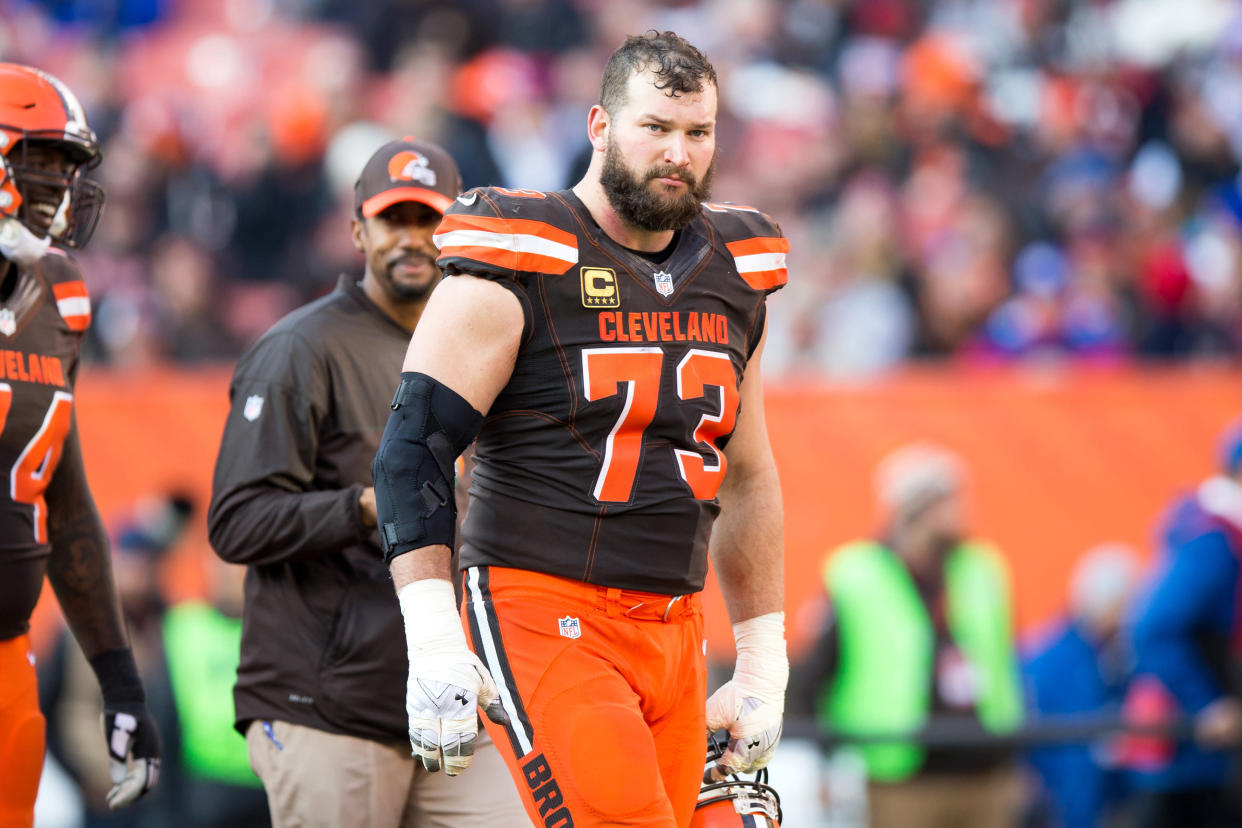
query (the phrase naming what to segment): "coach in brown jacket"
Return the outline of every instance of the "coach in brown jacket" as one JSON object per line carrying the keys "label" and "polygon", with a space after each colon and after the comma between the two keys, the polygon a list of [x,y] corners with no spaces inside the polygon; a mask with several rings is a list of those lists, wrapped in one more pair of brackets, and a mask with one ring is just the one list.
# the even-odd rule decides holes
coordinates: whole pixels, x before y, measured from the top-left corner
{"label": "coach in brown jacket", "polygon": [[405,708],[406,653],[400,612],[380,550],[370,467],[384,428],[409,338],[439,277],[432,235],[445,209],[460,192],[460,175],[451,157],[440,146],[406,139],[385,144],[369,159],[356,185],[356,215],[350,224],[355,245],[367,262],[361,282],[343,275],[332,293],[289,314],[255,343],[240,359],[230,387],[231,408],[217,461],[208,520],[211,544],[222,559],[247,566],[241,659],[235,691],[236,727],[246,735],[252,767],[264,782],[274,826],[483,826],[528,824],[514,787],[494,746],[480,740],[474,762],[485,772],[457,778],[427,772],[410,757]]}

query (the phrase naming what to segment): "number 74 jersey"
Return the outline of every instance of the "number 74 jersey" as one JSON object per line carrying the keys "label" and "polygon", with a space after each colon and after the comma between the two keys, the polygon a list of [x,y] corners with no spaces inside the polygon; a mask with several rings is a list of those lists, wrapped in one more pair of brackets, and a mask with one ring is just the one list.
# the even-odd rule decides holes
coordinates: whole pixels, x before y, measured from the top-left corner
{"label": "number 74 jersey", "polygon": [[[49,550],[47,525],[48,507],[44,495],[60,462],[64,441],[72,426],[74,397],[72,381],[82,339],[90,323],[90,301],[77,264],[54,248],[33,266],[18,268],[13,289],[0,303],[0,473],[0,581],[0,641],[22,633],[37,599]],[[0,279],[10,265],[0,258]]]}
{"label": "number 74 jersey", "polygon": [[720,509],[715,496],[728,468],[724,450],[737,420],[741,377],[763,331],[766,296],[785,284],[788,243],[769,217],[749,207],[710,204],[678,235],[669,256],[657,264],[615,243],[598,227],[572,191],[544,192],[483,188],[462,195],[448,211],[435,236],[445,274],[467,273],[496,281],[517,295],[525,315],[521,345],[511,378],[490,409],[477,443],[469,509],[463,528],[462,566],[493,565],[530,569],[614,587],[680,595],[703,587],[711,525]]}

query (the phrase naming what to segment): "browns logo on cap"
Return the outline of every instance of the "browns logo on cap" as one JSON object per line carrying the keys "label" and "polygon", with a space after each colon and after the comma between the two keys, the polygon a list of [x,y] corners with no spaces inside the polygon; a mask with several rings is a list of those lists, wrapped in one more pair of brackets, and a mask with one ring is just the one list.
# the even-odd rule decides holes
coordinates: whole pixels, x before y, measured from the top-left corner
{"label": "browns logo on cap", "polygon": [[388,163],[388,171],[390,178],[394,181],[419,181],[428,186],[435,186],[437,179],[436,170],[430,169],[428,158],[413,151],[402,151],[393,156]]}
{"label": "browns logo on cap", "polygon": [[355,185],[355,204],[358,217],[369,218],[398,203],[413,202],[425,204],[443,213],[461,191],[460,175],[456,164],[450,155],[436,144],[416,140],[408,136],[400,140],[389,142],[378,149],[369,159]]}

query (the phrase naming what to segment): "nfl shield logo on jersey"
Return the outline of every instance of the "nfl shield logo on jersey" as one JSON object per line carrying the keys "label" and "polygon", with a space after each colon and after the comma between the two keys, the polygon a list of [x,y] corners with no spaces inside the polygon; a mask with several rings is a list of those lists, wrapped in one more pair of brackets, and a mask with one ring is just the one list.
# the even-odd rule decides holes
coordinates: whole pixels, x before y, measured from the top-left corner
{"label": "nfl shield logo on jersey", "polygon": [[558,622],[560,635],[572,639],[576,639],[580,637],[581,631],[579,619],[575,617],[566,616],[557,620]]}
{"label": "nfl shield logo on jersey", "polygon": [[6,336],[10,336],[16,331],[16,321],[14,312],[8,308],[0,308],[0,333]]}
{"label": "nfl shield logo on jersey", "polygon": [[673,292],[673,282],[671,274],[663,271],[658,271],[653,276],[656,289],[662,296],[667,297]]}
{"label": "nfl shield logo on jersey", "polygon": [[258,419],[261,414],[264,402],[264,397],[257,395],[252,395],[246,398],[243,410],[243,415],[248,421],[253,422]]}

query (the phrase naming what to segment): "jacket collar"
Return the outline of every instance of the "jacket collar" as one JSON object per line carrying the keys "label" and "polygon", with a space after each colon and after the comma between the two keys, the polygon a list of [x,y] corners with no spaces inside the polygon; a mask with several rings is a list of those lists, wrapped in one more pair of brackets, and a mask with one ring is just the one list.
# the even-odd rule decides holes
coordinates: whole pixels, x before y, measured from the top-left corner
{"label": "jacket collar", "polygon": [[370,299],[362,288],[360,280],[355,279],[345,274],[341,274],[338,278],[336,289],[345,293],[354,299],[363,309],[382,320],[399,332],[403,337],[408,338],[412,335],[392,317]]}

